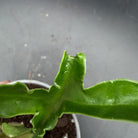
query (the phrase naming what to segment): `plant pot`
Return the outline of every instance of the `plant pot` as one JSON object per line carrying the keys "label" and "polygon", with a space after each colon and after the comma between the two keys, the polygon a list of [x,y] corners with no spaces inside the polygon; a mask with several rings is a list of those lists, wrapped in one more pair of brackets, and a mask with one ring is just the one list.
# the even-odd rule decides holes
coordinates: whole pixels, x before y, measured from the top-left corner
{"label": "plant pot", "polygon": [[[61,134],[63,134],[62,132],[60,133],[58,132],[59,130],[64,132],[65,133],[62,137],[65,138],[81,138],[80,131],[80,129],[78,121],[76,115],[72,114],[73,115],[62,115],[64,116],[60,119],[59,120],[56,127],[52,130],[47,132],[47,135],[49,135],[49,136],[45,136],[51,138],[53,137],[53,136],[51,136],[50,137],[51,133],[57,133],[55,134],[54,135],[54,136],[54,138],[55,138],[55,137],[56,134],[57,138],[61,137]],[[39,81],[33,80],[16,80],[18,81],[14,81],[9,84],[15,84],[13,83],[20,82],[25,83],[28,87],[29,89],[38,88],[42,88],[49,89],[50,87],[51,86],[47,84]],[[70,132],[71,130],[72,134],[72,136],[71,136]],[[65,129],[69,132],[67,132],[63,129]],[[69,125],[67,124],[70,124],[70,128],[69,129]],[[77,132],[72,132],[72,131],[73,130]],[[60,136],[57,135],[59,134]],[[68,121],[69,123],[67,123]],[[75,136],[76,134],[76,137]]]}

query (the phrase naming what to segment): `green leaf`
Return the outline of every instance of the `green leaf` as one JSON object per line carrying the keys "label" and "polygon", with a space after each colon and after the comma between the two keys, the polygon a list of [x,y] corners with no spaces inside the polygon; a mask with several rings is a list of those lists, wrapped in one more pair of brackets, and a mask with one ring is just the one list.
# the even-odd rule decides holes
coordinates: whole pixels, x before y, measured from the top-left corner
{"label": "green leaf", "polygon": [[[13,138],[32,138],[33,137],[33,133],[29,133],[16,137]],[[9,138],[9,137],[5,135],[2,133],[1,135],[0,133],[0,138]]]}
{"label": "green leaf", "polygon": [[73,112],[101,118],[109,119],[126,120],[131,121],[138,122],[138,115],[137,117],[138,111],[138,82],[132,81],[133,80],[117,79],[119,80],[107,81],[103,82],[92,87],[87,89],[83,90],[83,97],[85,97],[85,99],[82,103],[81,100],[79,100],[77,101],[75,97],[73,98],[75,99],[66,101],[65,106],[66,104],[66,112],[72,113]]}
{"label": "green leaf", "polygon": [[26,135],[31,135],[32,138],[32,134],[25,134],[27,133],[31,133],[32,129],[31,128],[29,129],[25,127],[23,126],[25,125],[19,125],[15,126],[17,125],[12,125],[5,123],[3,123],[2,126],[2,132],[7,136],[13,138],[18,136],[18,138],[19,138],[20,135],[20,138],[23,137],[21,138],[25,138]]}
{"label": "green leaf", "polygon": [[54,128],[57,122],[57,119],[62,116],[63,113],[77,113],[101,118],[112,119],[118,119],[138,122],[138,82],[124,79],[120,79],[111,81],[106,81],[86,89],[83,88],[83,78],[85,73],[86,67],[86,61],[85,57],[83,53],[79,53],[74,57],[71,56],[64,52],[62,60],[59,71],[55,79],[55,84],[51,86],[49,90],[41,89],[28,90],[28,89],[25,85],[21,83],[17,83],[12,85],[0,85],[0,117],[12,117],[17,115],[30,114],[34,114],[32,121],[34,134],[33,138],[42,138],[46,130],[49,130]]}

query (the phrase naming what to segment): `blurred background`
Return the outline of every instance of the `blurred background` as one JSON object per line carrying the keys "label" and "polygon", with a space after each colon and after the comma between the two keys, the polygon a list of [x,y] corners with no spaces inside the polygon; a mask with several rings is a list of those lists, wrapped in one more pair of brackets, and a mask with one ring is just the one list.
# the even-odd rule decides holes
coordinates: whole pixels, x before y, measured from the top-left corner
{"label": "blurred background", "polygon": [[[49,84],[53,84],[54,78],[58,70],[64,49],[69,54],[74,55],[78,52],[82,52],[86,55],[87,61],[87,70],[84,80],[84,87],[86,88],[102,81],[106,80],[110,80],[118,78],[127,78],[135,80],[138,80],[138,13],[138,1],[134,0],[11,0],[1,0],[0,3],[0,81],[7,80],[32,79],[41,81]],[[100,120],[78,115],[78,117],[80,124],[82,138],[134,138],[138,137],[138,124],[132,123],[110,121]]]}

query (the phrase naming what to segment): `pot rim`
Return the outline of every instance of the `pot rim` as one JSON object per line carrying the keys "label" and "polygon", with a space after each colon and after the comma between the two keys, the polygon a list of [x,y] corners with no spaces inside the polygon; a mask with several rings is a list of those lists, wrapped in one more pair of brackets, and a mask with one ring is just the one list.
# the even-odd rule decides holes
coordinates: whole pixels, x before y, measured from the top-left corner
{"label": "pot rim", "polygon": [[[29,80],[23,79],[25,80],[18,80],[10,82],[9,84],[13,84],[17,82],[26,83],[28,83],[40,85],[44,87],[49,89],[50,87],[50,85],[46,83],[36,80]],[[77,138],[81,138],[80,128],[78,120],[76,115],[74,114],[72,114],[72,116],[74,120],[77,133]]]}

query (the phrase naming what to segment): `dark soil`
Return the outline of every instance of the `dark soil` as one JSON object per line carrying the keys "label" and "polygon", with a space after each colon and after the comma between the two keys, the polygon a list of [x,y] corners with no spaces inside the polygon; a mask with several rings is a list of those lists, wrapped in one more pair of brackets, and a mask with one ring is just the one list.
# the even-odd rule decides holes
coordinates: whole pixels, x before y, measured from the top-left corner
{"label": "dark soil", "polygon": [[[72,115],[65,114],[65,116],[64,114],[61,118],[60,117],[56,126],[53,130],[47,131],[44,137],[45,138],[76,138],[76,129]],[[31,125],[30,120],[32,119],[33,115],[19,115],[21,116],[17,116],[12,118],[0,118],[0,125],[3,122],[17,122],[21,123],[21,122],[26,126],[24,127],[30,128],[32,127],[32,123]],[[38,88],[42,88],[41,86],[37,85],[27,84],[27,85],[29,89]]]}

